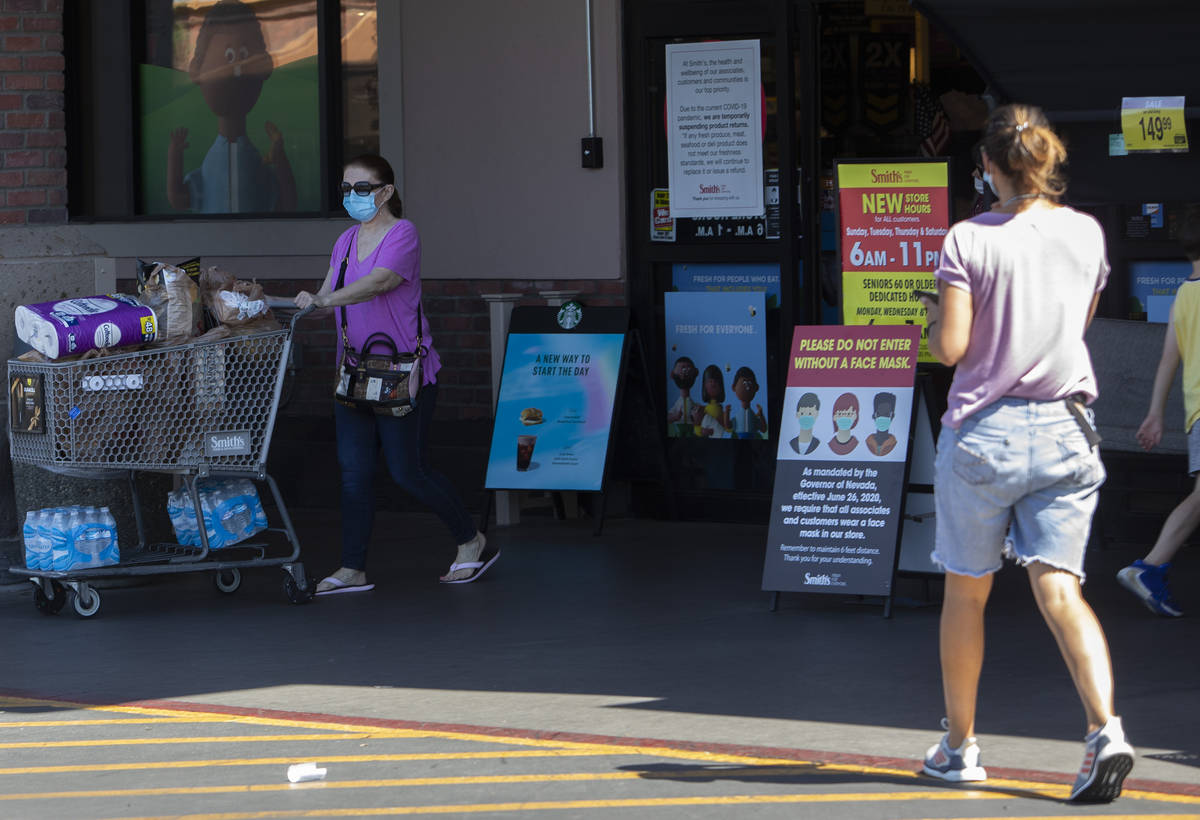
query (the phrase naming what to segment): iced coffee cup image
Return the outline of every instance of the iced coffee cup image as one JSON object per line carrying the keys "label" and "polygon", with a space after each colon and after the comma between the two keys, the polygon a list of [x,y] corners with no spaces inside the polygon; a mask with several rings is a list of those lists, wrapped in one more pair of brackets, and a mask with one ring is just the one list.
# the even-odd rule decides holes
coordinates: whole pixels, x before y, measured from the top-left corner
{"label": "iced coffee cup image", "polygon": [[519,435],[517,443],[517,452],[516,469],[519,471],[529,471],[532,461],[532,456],[537,437],[536,435]]}

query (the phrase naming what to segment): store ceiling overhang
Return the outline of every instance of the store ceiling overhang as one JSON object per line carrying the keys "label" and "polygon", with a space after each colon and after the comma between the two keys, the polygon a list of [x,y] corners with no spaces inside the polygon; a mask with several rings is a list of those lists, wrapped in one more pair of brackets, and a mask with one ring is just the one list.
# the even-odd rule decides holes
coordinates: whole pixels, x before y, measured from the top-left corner
{"label": "store ceiling overhang", "polygon": [[1006,0],[997,3],[984,0],[911,0],[911,5],[943,30],[965,53],[1002,101],[1034,103],[1061,119],[1098,119],[1119,109],[1122,96],[1186,96],[1189,109],[1200,104],[1200,0]]}

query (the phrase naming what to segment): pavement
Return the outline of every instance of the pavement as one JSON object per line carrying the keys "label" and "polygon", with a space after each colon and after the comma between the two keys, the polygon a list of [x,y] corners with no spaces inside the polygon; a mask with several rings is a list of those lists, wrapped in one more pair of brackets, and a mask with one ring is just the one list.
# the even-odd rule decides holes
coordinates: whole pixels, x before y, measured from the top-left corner
{"label": "pavement", "polygon": [[[103,588],[101,614],[83,621],[67,609],[55,617],[36,612],[29,585],[0,587],[0,618],[6,661],[0,677],[0,695],[260,714],[314,715],[567,741],[657,744],[770,757],[916,769],[921,755],[938,738],[942,708],[937,646],[939,580],[899,579],[893,617],[885,619],[878,601],[784,593],[775,612],[760,585],[766,527],[613,517],[595,537],[592,522],[526,514],[519,526],[492,529],[488,537],[503,550],[495,568],[476,584],[442,585],[436,581],[454,556],[449,537],[436,519],[426,514],[386,513],[377,518],[369,569],[374,592],[326,597],[301,606],[287,604],[278,567],[246,571],[241,588],[230,596],[215,591],[211,573],[183,574]],[[1139,756],[1128,786],[1200,796],[1200,617],[1160,620],[1115,584],[1114,572],[1145,550],[1128,546],[1090,551],[1085,591],[1108,635],[1116,674],[1118,710]],[[1083,713],[1065,669],[1019,569],[1008,568],[998,576],[987,618],[988,641],[977,728],[990,775],[1069,783],[1082,755]],[[337,514],[324,509],[291,510],[310,575],[320,577],[338,564]],[[1200,561],[1181,561],[1172,581],[1185,612],[1200,611]]]}

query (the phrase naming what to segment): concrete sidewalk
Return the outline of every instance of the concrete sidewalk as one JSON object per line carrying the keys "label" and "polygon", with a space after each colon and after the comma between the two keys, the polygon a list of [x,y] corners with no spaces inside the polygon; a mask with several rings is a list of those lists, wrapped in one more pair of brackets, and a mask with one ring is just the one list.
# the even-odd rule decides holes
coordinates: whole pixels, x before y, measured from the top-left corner
{"label": "concrete sidewalk", "polygon": [[[504,555],[483,581],[450,587],[436,581],[454,556],[449,537],[432,516],[388,513],[378,517],[370,567],[372,593],[324,597],[300,608],[285,603],[279,570],[248,571],[240,591],[226,598],[214,590],[210,573],[166,577],[153,584],[105,590],[101,616],[89,621],[36,613],[27,586],[0,588],[0,609],[8,658],[0,689],[94,701],[187,700],[207,704],[527,730],[811,750],[834,754],[917,760],[938,735],[942,709],[937,651],[938,606],[898,606],[886,621],[879,606],[834,596],[784,594],[776,613],[760,588],[766,527],[621,519],[609,519],[600,538],[591,534],[592,522],[526,517],[520,526],[491,532]],[[1116,667],[1118,710],[1140,755],[1132,779],[1200,786],[1200,619],[1156,619],[1116,585],[1113,575],[1140,550],[1092,551],[1086,592],[1108,633]],[[987,767],[1069,775],[1081,762],[1083,715],[1067,674],[1019,569],[1001,572],[989,612],[987,657],[980,697],[980,739]],[[337,513],[292,510],[310,574],[318,577],[338,565]],[[1200,572],[1186,559],[1173,581],[1185,611],[1200,608]],[[896,591],[905,598],[920,599],[923,584],[909,578]]]}

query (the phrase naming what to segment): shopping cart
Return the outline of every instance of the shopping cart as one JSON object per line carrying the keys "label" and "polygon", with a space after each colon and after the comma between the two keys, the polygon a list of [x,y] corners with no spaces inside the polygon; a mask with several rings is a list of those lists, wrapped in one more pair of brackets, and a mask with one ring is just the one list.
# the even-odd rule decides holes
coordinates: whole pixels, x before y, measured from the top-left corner
{"label": "shopping cart", "polygon": [[[79,477],[128,477],[138,538],[137,549],[120,548],[120,563],[108,566],[59,571],[12,567],[8,570],[33,582],[36,609],[48,614],[58,613],[70,598],[77,614],[88,619],[100,610],[100,594],[92,584],[96,579],[212,571],[218,591],[232,594],[241,584],[241,569],[276,566],[284,570],[284,591],[291,603],[304,603],[312,599],[313,586],[300,561],[300,545],[277,485],[265,467],[297,321],[308,313],[295,312],[287,328],[204,343],[150,349],[71,362],[33,363],[9,360],[11,460]],[[285,535],[287,548],[278,537],[211,549],[205,526],[199,526],[200,546],[148,542],[136,477],[138,471],[178,475],[189,492],[198,522],[205,521],[197,481],[206,478],[247,478],[269,487],[281,527],[268,526],[267,531]],[[28,401],[17,401],[17,389],[26,385]]]}

